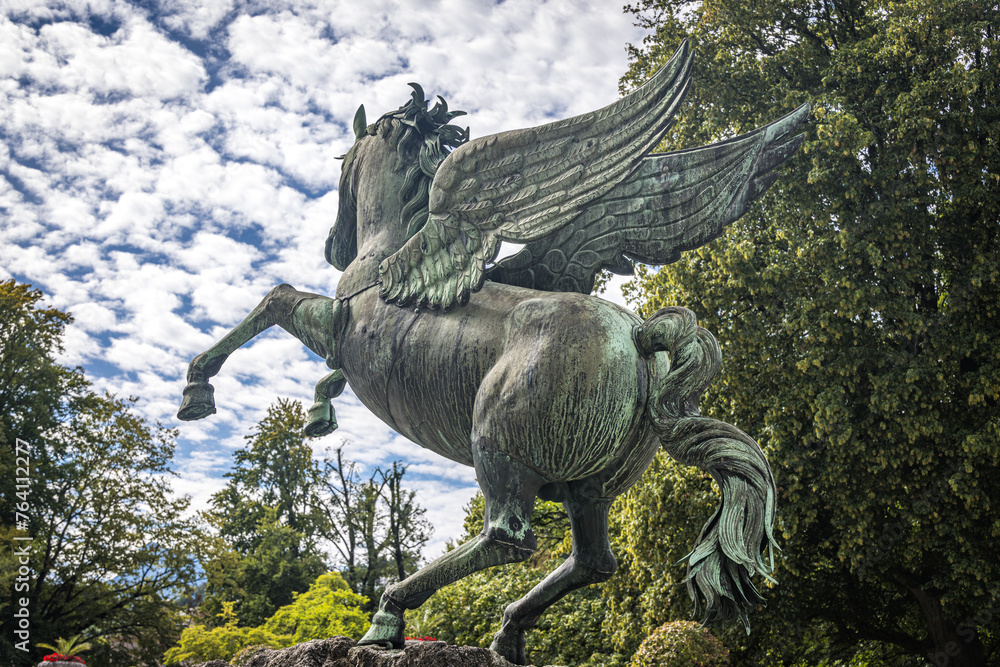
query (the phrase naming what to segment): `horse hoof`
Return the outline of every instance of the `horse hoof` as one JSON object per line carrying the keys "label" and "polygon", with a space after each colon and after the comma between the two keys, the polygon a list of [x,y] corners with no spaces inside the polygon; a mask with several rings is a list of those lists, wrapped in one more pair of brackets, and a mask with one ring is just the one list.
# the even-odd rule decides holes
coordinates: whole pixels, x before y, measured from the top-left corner
{"label": "horse hoof", "polygon": [[176,416],[182,421],[191,421],[204,418],[216,412],[214,401],[214,389],[208,382],[191,382],[183,389],[183,400]]}
{"label": "horse hoof", "polygon": [[305,435],[309,437],[319,437],[331,433],[338,428],[332,407],[328,401],[324,402],[321,401],[313,404],[308,410],[307,421],[305,428]]}
{"label": "horse hoof", "polygon": [[521,630],[502,627],[500,631],[495,635],[493,641],[490,646],[490,650],[496,653],[510,662],[516,665],[527,665],[525,633]]}
{"label": "horse hoof", "polygon": [[403,648],[405,642],[404,637],[404,622],[401,617],[380,609],[374,616],[370,628],[357,645],[375,645],[391,649],[398,649]]}

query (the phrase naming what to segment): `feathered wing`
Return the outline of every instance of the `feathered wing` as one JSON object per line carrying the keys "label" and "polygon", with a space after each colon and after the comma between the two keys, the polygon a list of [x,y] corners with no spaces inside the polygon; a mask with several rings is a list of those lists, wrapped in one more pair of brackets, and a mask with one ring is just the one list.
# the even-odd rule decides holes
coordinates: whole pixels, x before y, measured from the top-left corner
{"label": "feathered wing", "polygon": [[793,155],[802,143],[803,136],[794,134],[808,116],[809,105],[803,105],[782,119],[744,135],[705,147],[645,157],[636,172],[593,204],[571,224],[556,233],[525,245],[518,253],[499,262],[487,275],[490,280],[542,290],[591,293],[596,273],[602,268],[627,276],[633,273],[633,260],[651,264],[666,264],[677,260],[683,251],[694,249],[720,236],[726,227],[747,212],[750,203],[770,187],[779,175],[773,170]]}
{"label": "feathered wing", "polygon": [[667,64],[642,87],[608,107],[579,116],[530,129],[506,132],[473,140],[454,150],[439,166],[429,192],[429,217],[423,228],[380,265],[381,296],[388,302],[446,309],[467,302],[469,295],[482,287],[486,262],[493,260],[502,240],[528,243],[560,230],[628,177],[664,134],[689,85],[692,57],[686,40]]}

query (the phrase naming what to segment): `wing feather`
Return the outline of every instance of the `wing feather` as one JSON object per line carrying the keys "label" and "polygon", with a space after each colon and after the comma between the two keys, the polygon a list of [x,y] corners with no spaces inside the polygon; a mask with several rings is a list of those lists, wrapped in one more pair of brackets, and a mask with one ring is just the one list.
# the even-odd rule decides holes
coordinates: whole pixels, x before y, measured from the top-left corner
{"label": "wing feather", "polygon": [[593,204],[572,223],[549,236],[526,244],[517,254],[501,261],[486,275],[491,280],[543,290],[591,292],[596,274],[602,267],[624,275],[632,274],[632,260],[661,265],[678,260],[681,252],[698,247],[720,236],[726,227],[745,213],[751,202],[769,188],[780,175],[774,170],[797,152],[804,138],[794,134],[810,113],[806,104],[782,119],[747,134],[706,147],[644,157],[638,170]]}
{"label": "wing feather", "polygon": [[667,64],[647,82],[631,94],[602,109],[534,128],[501,133],[470,141],[454,150],[439,166],[429,192],[429,216],[423,228],[380,265],[381,294],[385,301],[446,309],[468,300],[468,295],[482,287],[485,264],[493,259],[502,240],[527,243],[561,230],[628,177],[662,137],[690,83],[692,56],[686,40]]}

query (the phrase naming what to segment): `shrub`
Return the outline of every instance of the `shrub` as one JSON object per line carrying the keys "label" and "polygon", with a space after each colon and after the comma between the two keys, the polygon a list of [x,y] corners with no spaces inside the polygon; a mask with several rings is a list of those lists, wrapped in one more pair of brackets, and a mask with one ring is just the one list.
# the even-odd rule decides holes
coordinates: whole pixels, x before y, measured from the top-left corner
{"label": "shrub", "polygon": [[727,667],[729,663],[729,653],[721,641],[697,623],[689,621],[668,622],[658,628],[644,640],[630,662],[630,667]]}

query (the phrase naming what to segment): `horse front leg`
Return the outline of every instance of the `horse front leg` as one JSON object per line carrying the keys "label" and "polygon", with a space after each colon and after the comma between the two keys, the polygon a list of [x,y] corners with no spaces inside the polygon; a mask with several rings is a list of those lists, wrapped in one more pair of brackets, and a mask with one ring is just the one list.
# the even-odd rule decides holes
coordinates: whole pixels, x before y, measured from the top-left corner
{"label": "horse front leg", "polygon": [[313,351],[325,359],[329,367],[336,370],[318,383],[316,395],[317,403],[325,402],[328,409],[315,411],[321,424],[313,427],[313,435],[331,431],[337,426],[328,400],[340,394],[344,386],[343,375],[335,377],[339,370],[339,358],[337,341],[347,318],[347,309],[341,301],[320,295],[298,291],[289,285],[283,284],[272,289],[241,323],[208,350],[194,358],[189,365],[182,403],[178,411],[178,418],[185,421],[200,419],[215,413],[214,389],[208,380],[217,374],[228,357],[240,347],[272,326],[278,325],[300,340]]}
{"label": "horse front leg", "polygon": [[341,394],[346,385],[346,380],[342,371],[338,368],[320,380],[315,387],[314,403],[308,410],[305,430],[306,436],[317,437],[329,434],[338,428],[335,412],[332,406],[331,399],[335,398]]}

